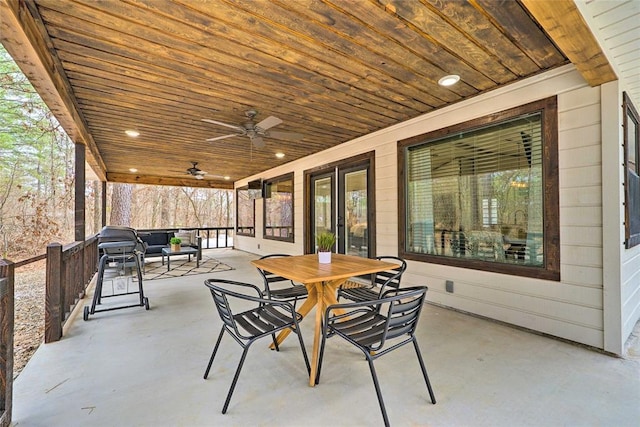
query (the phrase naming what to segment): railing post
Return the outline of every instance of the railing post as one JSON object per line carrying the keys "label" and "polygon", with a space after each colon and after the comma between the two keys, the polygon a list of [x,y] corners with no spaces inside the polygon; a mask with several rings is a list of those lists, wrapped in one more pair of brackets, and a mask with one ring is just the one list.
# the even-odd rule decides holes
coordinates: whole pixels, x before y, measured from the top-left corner
{"label": "railing post", "polygon": [[59,243],[52,243],[47,246],[46,281],[45,312],[45,343],[57,341],[62,337],[62,327],[63,305],[61,289],[62,285],[63,270],[62,261],[62,245]]}
{"label": "railing post", "polygon": [[7,427],[11,424],[12,410],[13,373],[14,317],[14,264],[6,260],[0,259],[0,427]]}

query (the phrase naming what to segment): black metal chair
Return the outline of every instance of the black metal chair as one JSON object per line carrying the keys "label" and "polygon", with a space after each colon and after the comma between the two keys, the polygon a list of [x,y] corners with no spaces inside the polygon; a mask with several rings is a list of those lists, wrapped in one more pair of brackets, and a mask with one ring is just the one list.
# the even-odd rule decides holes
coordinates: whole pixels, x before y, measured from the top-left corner
{"label": "black metal chair", "polygon": [[[209,279],[204,282],[210,291],[223,324],[221,330],[204,374],[206,380],[225,331],[243,348],[243,352],[222,410],[223,415],[226,412],[249,348],[255,341],[261,338],[274,335],[278,331],[289,328],[298,335],[300,345],[308,373],[310,373],[310,365],[299,327],[302,316],[295,312],[293,306],[289,303],[262,298],[262,293],[258,287],[251,284],[219,279]],[[230,301],[254,302],[254,307],[239,313],[234,313]],[[241,291],[255,293],[256,296],[249,295]]]}
{"label": "black metal chair", "polygon": [[344,298],[355,302],[370,301],[380,298],[383,293],[390,289],[399,290],[401,278],[407,267],[406,261],[400,258],[393,256],[379,256],[374,259],[383,261],[396,263],[398,267],[394,269],[380,272],[372,274],[371,284],[354,287],[341,287],[338,291],[337,299]]}
{"label": "black metal chair", "polygon": [[[257,269],[263,278],[264,284],[264,289],[262,293],[265,298],[282,301],[293,302],[294,309],[298,300],[307,298],[308,292],[305,286],[297,284],[290,280],[259,268]],[[286,257],[291,255],[281,254],[269,254],[271,255],[262,256],[260,259],[279,257]],[[276,283],[277,287],[272,286]]]}
{"label": "black metal chair", "polygon": [[[376,359],[408,343],[413,343],[420,366],[432,403],[437,403],[428,377],[415,334],[421,310],[424,303],[427,287],[424,287],[410,287],[397,290],[393,289],[385,292],[382,298],[371,301],[337,304],[331,305],[326,309],[316,382],[319,383],[326,339],[336,335],[340,336],[355,346],[363,352],[368,362],[385,425],[390,426],[373,362]],[[343,314],[334,314],[335,311],[343,311]]]}

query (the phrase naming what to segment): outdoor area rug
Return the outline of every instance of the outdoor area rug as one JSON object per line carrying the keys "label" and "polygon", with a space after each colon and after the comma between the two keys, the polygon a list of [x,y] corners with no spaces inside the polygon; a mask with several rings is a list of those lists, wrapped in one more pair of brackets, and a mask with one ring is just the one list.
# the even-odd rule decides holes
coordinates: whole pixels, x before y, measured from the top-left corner
{"label": "outdoor area rug", "polygon": [[171,261],[171,270],[167,272],[166,258],[165,265],[162,265],[161,259],[146,263],[145,268],[144,280],[151,280],[209,273],[232,270],[232,267],[218,260],[204,256],[200,263],[200,267],[196,267],[195,257],[192,255],[190,263],[188,260],[188,255],[182,256],[172,256]]}

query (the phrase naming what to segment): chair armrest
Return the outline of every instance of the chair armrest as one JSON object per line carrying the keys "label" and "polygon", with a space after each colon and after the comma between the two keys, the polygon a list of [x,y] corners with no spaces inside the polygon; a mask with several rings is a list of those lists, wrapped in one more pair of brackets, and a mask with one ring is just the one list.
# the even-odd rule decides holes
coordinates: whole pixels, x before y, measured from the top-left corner
{"label": "chair armrest", "polygon": [[[231,297],[247,301],[255,302],[261,305],[279,306],[284,308],[294,316],[295,310],[292,304],[284,301],[279,301],[266,298],[263,298],[261,290],[256,286],[252,284],[221,279],[212,280],[213,283],[220,283],[225,285],[224,293]],[[257,294],[255,297],[246,293],[239,292],[228,289],[230,287],[236,287],[239,289],[250,289]],[[205,285],[210,281],[205,280]]]}

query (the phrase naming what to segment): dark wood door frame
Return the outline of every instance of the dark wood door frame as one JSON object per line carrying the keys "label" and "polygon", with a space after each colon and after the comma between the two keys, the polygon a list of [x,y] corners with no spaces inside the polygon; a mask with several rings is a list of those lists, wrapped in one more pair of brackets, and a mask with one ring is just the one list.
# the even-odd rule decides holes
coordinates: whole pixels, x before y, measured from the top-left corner
{"label": "dark wood door frame", "polygon": [[312,192],[311,185],[312,178],[318,175],[325,174],[336,170],[336,168],[348,168],[369,161],[369,167],[367,189],[368,195],[373,201],[368,209],[368,222],[370,225],[367,230],[369,245],[369,257],[375,257],[376,240],[375,187],[375,151],[371,151],[359,155],[318,166],[304,171],[303,207],[304,229],[304,254],[313,253],[315,245],[311,238],[313,231],[313,222],[310,216],[312,211],[311,202],[312,204],[311,196]]}

